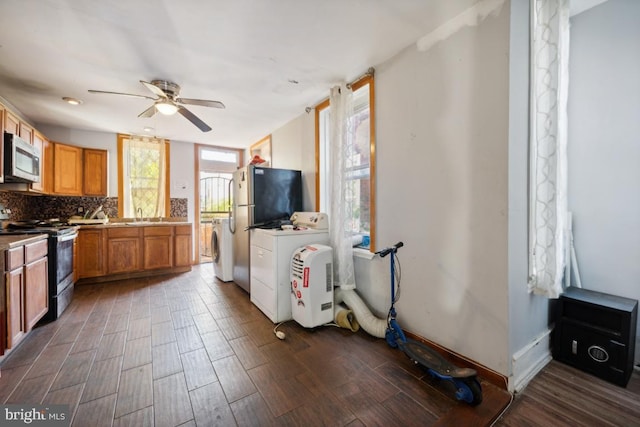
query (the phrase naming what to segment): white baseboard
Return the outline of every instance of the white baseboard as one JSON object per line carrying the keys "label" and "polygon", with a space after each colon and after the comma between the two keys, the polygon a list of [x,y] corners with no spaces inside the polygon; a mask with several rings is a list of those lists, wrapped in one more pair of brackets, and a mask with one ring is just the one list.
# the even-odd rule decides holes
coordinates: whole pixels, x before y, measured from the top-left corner
{"label": "white baseboard", "polygon": [[550,338],[551,330],[547,330],[533,341],[515,353],[512,358],[512,372],[508,382],[508,388],[510,392],[520,392],[536,374],[541,371],[552,358],[550,350]]}

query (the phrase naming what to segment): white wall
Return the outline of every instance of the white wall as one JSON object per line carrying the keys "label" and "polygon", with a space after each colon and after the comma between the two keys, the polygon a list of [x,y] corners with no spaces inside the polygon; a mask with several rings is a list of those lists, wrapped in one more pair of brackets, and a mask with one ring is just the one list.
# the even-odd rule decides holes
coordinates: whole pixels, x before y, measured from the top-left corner
{"label": "white wall", "polygon": [[505,375],[509,371],[508,338],[507,227],[509,35],[509,5],[505,2],[498,16],[491,16],[474,27],[465,27],[425,52],[418,52],[413,45],[376,69],[377,163],[377,247],[384,247],[401,240],[406,244],[399,254],[402,265],[402,295],[397,305],[399,322],[407,330],[439,343]]}
{"label": "white wall", "polygon": [[[571,23],[569,97],[569,193],[569,209],[573,211],[575,243],[582,282],[584,288],[640,300],[640,56],[640,2],[633,0],[610,0],[605,3],[573,17]],[[640,361],[640,348],[636,348],[636,361]]]}
{"label": "white wall", "polygon": [[303,209],[306,211],[315,211],[315,136],[315,118],[313,112],[309,113],[303,113],[285,125],[272,133],[272,166],[276,168],[292,169],[301,170],[303,178]]}

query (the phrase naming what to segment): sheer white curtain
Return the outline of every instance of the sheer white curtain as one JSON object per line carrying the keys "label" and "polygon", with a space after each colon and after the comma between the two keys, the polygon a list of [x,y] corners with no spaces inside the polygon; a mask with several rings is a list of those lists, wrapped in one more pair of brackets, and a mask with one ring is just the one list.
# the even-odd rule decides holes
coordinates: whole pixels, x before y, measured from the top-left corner
{"label": "sheer white curtain", "polygon": [[138,137],[133,137],[123,139],[123,165],[124,217],[136,217],[139,207],[144,217],[157,217],[166,216],[165,207],[166,198],[165,191],[165,181],[166,171],[165,156],[166,145],[164,140]]}
{"label": "sheer white curtain", "polygon": [[565,252],[567,236],[567,110],[568,80],[569,0],[533,0],[532,4],[531,41],[531,63],[530,184],[530,223],[529,292],[556,299],[562,291],[563,273],[566,261]]}
{"label": "sheer white curtain", "polygon": [[352,91],[345,83],[330,89],[330,114],[329,181],[331,199],[329,204],[330,234],[330,241],[334,251],[334,268],[336,283],[334,284],[344,289],[355,289],[355,284],[353,261],[352,242],[350,222],[353,218],[352,211],[353,207],[350,203],[346,203],[347,197],[346,173],[347,161],[354,137]]}

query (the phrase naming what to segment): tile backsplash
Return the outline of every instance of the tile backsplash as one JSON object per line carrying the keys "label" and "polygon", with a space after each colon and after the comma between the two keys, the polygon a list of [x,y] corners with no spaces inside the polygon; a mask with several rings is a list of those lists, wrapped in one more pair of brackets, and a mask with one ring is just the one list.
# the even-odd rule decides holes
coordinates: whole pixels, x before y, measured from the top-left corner
{"label": "tile backsplash", "polygon": [[[101,205],[109,217],[118,218],[118,197],[84,197],[32,195],[9,191],[0,193],[0,203],[11,210],[10,220],[44,219],[59,218],[64,221],[71,216],[77,214],[78,207],[82,207],[87,211],[93,210]],[[188,214],[188,199],[171,198],[170,203],[170,217],[177,217],[186,218]]]}

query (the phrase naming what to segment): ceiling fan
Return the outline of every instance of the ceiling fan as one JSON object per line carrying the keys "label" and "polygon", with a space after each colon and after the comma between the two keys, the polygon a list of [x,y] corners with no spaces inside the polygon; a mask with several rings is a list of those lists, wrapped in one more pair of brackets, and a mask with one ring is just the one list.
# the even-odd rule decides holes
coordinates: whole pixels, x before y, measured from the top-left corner
{"label": "ceiling fan", "polygon": [[142,98],[153,100],[153,104],[138,116],[147,118],[151,117],[157,112],[167,115],[171,115],[178,112],[196,126],[203,132],[208,132],[212,128],[181,104],[203,106],[217,108],[225,108],[224,104],[218,101],[184,98],[179,97],[180,86],[175,83],[163,80],[153,80],[150,82],[139,80],[143,85],[157,97],[108,91],[94,90],[91,89],[87,92],[94,93],[111,94]]}

